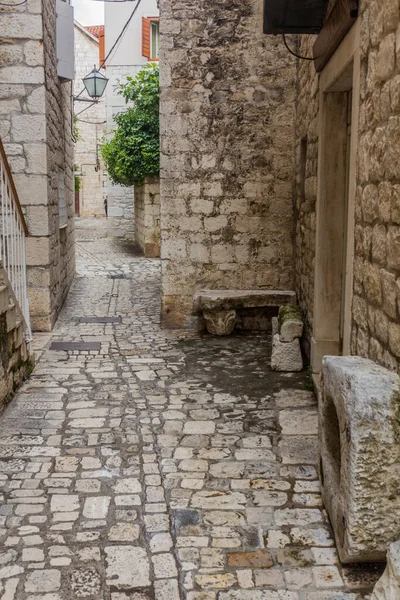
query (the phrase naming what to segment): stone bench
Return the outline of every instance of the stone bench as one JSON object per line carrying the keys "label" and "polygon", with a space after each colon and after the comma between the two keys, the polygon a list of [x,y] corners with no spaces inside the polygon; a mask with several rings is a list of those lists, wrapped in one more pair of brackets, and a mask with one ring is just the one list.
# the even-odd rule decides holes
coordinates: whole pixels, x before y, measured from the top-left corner
{"label": "stone bench", "polygon": [[296,295],[294,291],[258,290],[199,290],[194,297],[194,305],[196,313],[202,310],[208,332],[214,335],[229,335],[233,331],[236,321],[236,311],[242,309],[271,307],[278,308],[283,305],[291,304],[296,305]]}

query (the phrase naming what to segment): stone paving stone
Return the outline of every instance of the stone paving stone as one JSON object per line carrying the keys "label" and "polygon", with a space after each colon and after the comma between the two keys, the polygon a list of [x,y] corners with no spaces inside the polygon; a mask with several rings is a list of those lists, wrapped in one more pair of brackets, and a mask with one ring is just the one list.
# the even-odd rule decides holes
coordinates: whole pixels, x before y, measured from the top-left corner
{"label": "stone paving stone", "polygon": [[[316,402],[312,393],[303,389],[304,376],[274,373],[269,370],[270,339],[264,334],[236,334],[223,339],[191,332],[162,330],[160,323],[160,261],[140,258],[128,244],[107,238],[103,222],[77,219],[77,277],[52,334],[38,335],[33,342],[39,358],[35,371],[0,417],[0,600],[65,600],[75,598],[114,600],[296,600],[360,600],[364,593],[352,587],[357,580],[350,566],[339,566],[329,524],[321,506],[317,467]],[[53,342],[70,344],[55,352],[49,347]],[[371,588],[380,571],[368,580]]]}

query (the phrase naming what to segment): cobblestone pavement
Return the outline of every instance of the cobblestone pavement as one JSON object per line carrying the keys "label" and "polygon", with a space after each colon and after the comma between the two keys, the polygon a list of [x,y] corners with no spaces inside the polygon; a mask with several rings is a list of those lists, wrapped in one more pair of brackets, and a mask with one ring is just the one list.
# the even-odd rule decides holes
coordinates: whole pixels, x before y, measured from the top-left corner
{"label": "cobblestone pavement", "polygon": [[[0,419],[0,481],[2,494],[0,512],[0,599],[64,600],[85,598],[119,600],[175,600],[186,595],[189,600],[336,600],[359,600],[358,592],[345,592],[344,580],[354,587],[361,578],[353,571],[339,568],[327,518],[321,507],[316,468],[317,422],[316,405],[312,393],[304,390],[303,377],[274,374],[267,369],[270,340],[264,335],[235,335],[226,339],[160,329],[159,262],[136,256],[132,248],[106,239],[103,221],[78,221],[78,275],[53,334],[38,335],[34,343],[41,357],[31,379],[16,396]],[[77,341],[101,344],[96,350],[53,351],[48,346],[53,342]],[[82,323],[81,317],[121,317],[118,323]]]}

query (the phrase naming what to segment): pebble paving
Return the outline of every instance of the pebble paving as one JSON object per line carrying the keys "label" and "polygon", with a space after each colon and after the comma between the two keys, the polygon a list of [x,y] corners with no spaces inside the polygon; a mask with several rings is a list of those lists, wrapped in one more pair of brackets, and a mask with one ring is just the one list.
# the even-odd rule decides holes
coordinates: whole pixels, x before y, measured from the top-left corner
{"label": "pebble paving", "polygon": [[[69,600],[76,599],[139,600],[305,600],[359,600],[366,577],[339,566],[329,524],[321,505],[317,472],[317,415],[314,395],[304,388],[304,375],[273,374],[267,367],[271,340],[264,334],[236,334],[224,339],[196,333],[166,331],[160,327],[160,261],[141,258],[130,245],[107,239],[102,220],[77,220],[77,276],[53,334],[38,334],[34,341],[38,361],[33,374],[0,417],[0,600]],[[95,342],[95,351],[69,346],[68,350],[50,349],[52,342]],[[109,317],[99,323],[90,317]]]}

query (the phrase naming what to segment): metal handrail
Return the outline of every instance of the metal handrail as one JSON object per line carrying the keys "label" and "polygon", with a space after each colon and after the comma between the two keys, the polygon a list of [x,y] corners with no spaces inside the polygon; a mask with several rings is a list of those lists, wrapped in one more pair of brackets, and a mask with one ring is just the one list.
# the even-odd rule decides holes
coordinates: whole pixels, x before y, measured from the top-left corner
{"label": "metal handrail", "polygon": [[12,174],[7,157],[5,152],[3,143],[0,138],[0,152],[1,160],[4,165],[7,175],[9,184],[11,188],[12,192],[22,224],[26,238],[29,236],[29,232],[28,227],[26,223],[25,217],[22,210],[18,194],[15,185]]}
{"label": "metal handrail", "polygon": [[3,144],[0,139],[0,200],[1,204],[0,221],[0,262],[8,277],[14,295],[25,322],[27,340],[31,339],[31,332],[29,306],[27,291],[26,257],[25,238],[30,234],[23,214],[18,195]]}

